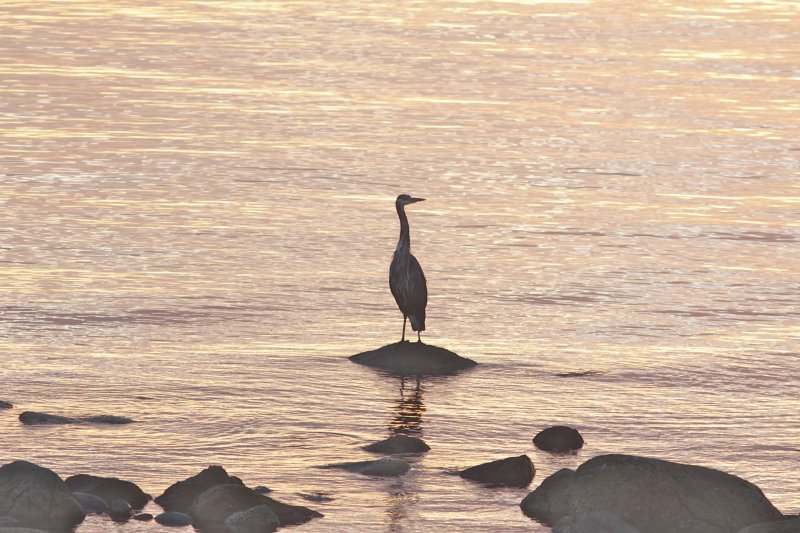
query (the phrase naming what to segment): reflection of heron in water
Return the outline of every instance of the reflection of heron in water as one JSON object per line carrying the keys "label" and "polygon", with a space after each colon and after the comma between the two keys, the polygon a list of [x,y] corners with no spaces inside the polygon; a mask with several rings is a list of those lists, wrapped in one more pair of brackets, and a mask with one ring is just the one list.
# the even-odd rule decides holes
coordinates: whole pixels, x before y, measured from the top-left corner
{"label": "reflection of heron in water", "polygon": [[403,206],[425,200],[421,198],[413,198],[406,194],[400,194],[396,200],[396,207],[401,226],[399,240],[390,267],[389,283],[391,291],[404,317],[403,331],[401,341],[405,340],[406,319],[410,319],[413,330],[418,332],[418,343],[420,339],[420,332],[425,330],[425,310],[427,302],[427,289],[425,276],[418,261],[410,252],[410,246],[409,223]]}
{"label": "reflection of heron in water", "polygon": [[422,432],[422,416],[425,411],[425,407],[422,400],[423,389],[419,378],[416,378],[414,388],[407,388],[405,378],[401,378],[400,385],[400,400],[396,402],[395,413],[389,425],[389,428],[392,434],[400,434],[412,436],[419,436]]}

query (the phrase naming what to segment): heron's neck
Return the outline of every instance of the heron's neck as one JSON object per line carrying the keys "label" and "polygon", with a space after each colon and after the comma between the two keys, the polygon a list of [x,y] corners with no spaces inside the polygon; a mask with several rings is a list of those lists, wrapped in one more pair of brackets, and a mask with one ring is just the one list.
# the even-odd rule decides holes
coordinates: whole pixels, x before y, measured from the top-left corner
{"label": "heron's neck", "polygon": [[410,240],[409,225],[407,217],[404,211],[403,205],[399,204],[397,206],[397,210],[400,221],[400,234],[396,250],[397,255],[398,254],[406,255],[410,253]]}

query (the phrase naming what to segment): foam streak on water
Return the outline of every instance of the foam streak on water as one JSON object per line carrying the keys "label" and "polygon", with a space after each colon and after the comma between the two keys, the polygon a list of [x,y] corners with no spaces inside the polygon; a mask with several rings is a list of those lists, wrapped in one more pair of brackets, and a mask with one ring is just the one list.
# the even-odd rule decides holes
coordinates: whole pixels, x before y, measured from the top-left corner
{"label": "foam streak on water", "polygon": [[[22,457],[62,474],[89,473],[131,479],[153,494],[215,462],[252,485],[267,484],[284,502],[308,504],[327,516],[302,527],[304,531],[549,530],[523,517],[517,506],[527,490],[486,490],[447,472],[498,458],[528,453],[538,469],[533,487],[552,472],[607,452],[636,453],[723,469],[755,482],[784,513],[800,513],[797,465],[799,443],[800,261],[800,77],[796,3],[783,1],[611,2],[572,1],[284,2],[73,2],[5,1],[0,8],[0,259],[3,271],[0,287],[0,398],[17,406],[0,414],[1,464]],[[429,199],[408,209],[413,250],[425,269],[430,291],[426,339],[482,363],[465,375],[404,383],[349,363],[346,356],[398,340],[402,324],[386,282],[398,227],[392,199],[402,191]],[[398,431],[421,435],[433,449],[399,480],[371,479],[315,466],[370,458],[360,447]],[[129,427],[22,427],[15,418],[22,409],[69,415],[119,414],[139,421]],[[579,454],[553,458],[532,448],[531,437],[553,423],[577,426],[588,443]],[[92,517],[77,532],[104,532],[109,524]],[[332,495],[330,502],[307,502],[300,493]],[[157,529],[153,524],[129,524],[129,531]]]}

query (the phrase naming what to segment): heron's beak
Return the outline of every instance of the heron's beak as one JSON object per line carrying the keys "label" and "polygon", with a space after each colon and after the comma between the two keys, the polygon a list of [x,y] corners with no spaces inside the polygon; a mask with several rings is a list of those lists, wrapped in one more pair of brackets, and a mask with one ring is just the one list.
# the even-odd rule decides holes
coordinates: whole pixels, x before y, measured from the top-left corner
{"label": "heron's beak", "polygon": [[412,198],[408,201],[409,205],[410,203],[414,203],[426,200],[423,198]]}

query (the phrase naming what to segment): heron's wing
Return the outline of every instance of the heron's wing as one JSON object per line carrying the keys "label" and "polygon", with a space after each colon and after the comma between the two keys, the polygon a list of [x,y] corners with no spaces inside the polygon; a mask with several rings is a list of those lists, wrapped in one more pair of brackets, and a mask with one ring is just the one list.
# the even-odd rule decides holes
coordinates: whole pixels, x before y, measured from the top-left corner
{"label": "heron's wing", "polygon": [[427,285],[423,270],[417,259],[413,255],[409,255],[409,271],[408,273],[410,290],[409,293],[409,306],[413,308],[409,314],[419,314],[424,317],[424,313],[427,303]]}

